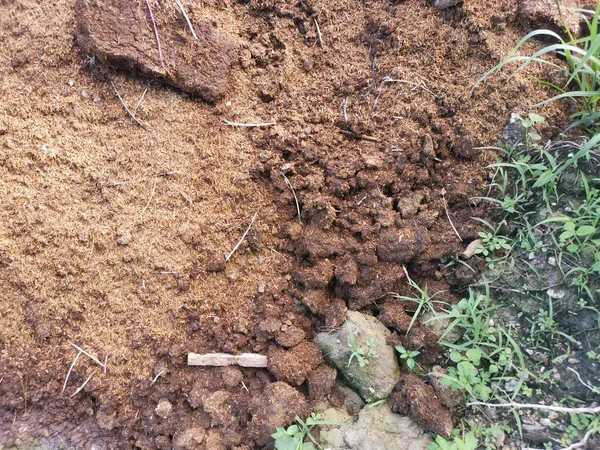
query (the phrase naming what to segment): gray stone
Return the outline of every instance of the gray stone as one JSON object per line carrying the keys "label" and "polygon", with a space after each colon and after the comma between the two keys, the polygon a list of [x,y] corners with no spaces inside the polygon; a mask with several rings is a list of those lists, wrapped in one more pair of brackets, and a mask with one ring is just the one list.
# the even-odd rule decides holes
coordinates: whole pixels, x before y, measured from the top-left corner
{"label": "gray stone", "polygon": [[429,437],[409,418],[392,413],[386,403],[375,407],[366,407],[361,410],[357,421],[353,425],[351,418],[341,410],[331,409],[323,412],[323,417],[327,420],[348,424],[346,426],[332,427],[321,429],[321,439],[320,443],[323,447],[335,450],[424,450],[430,441]]}
{"label": "gray stone", "polygon": [[449,8],[453,6],[455,6],[462,2],[464,0],[436,0],[434,6],[441,10]]}
{"label": "gray stone", "polygon": [[[334,332],[318,334],[315,341],[322,350],[325,357],[332,366],[336,367],[348,385],[358,392],[365,401],[369,403],[389,396],[400,377],[399,365],[393,348],[387,344],[386,339],[390,332],[384,325],[375,318],[355,311],[348,311],[348,319],[344,325]],[[356,357],[349,363],[352,352],[350,345],[352,332],[355,336],[356,346],[360,348],[367,348],[367,340],[372,339],[376,342],[375,348],[379,357],[370,357],[367,364],[361,367]]]}

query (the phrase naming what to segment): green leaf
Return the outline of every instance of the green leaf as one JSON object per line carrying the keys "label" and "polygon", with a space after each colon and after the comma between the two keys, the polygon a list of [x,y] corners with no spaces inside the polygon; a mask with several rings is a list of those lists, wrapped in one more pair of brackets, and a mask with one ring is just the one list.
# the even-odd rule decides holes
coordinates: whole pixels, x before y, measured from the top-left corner
{"label": "green leaf", "polygon": [[467,357],[472,361],[475,366],[479,366],[482,355],[482,351],[477,348],[472,348],[467,351]]}
{"label": "green leaf", "polygon": [[578,245],[574,243],[567,245],[567,251],[571,253],[577,253],[578,249]]}
{"label": "green leaf", "polygon": [[455,351],[454,351],[450,354],[450,358],[453,362],[457,363],[461,361],[462,360],[462,356],[459,352]]}
{"label": "green leaf", "polygon": [[530,113],[528,116],[529,119],[534,123],[541,123],[545,121],[545,118],[539,115],[534,113]]}
{"label": "green leaf", "polygon": [[544,186],[554,179],[555,175],[554,171],[548,170],[550,171],[546,171],[540,175],[536,181],[533,186],[533,188],[537,188],[543,186]]}
{"label": "green leaf", "polygon": [[285,436],[278,437],[275,441],[275,450],[298,450],[298,448],[301,443],[299,440],[291,436]]}
{"label": "green leaf", "polygon": [[295,435],[299,432],[299,428],[298,425],[294,425],[296,424],[289,426],[287,430],[287,434],[290,435]]}
{"label": "green leaf", "polygon": [[491,364],[488,369],[488,372],[493,375],[494,374],[498,373],[499,369],[495,364]]}
{"label": "green leaf", "polygon": [[465,444],[465,450],[474,450],[476,449],[478,445],[478,441],[474,434],[472,432],[468,432],[465,436],[464,440]]}
{"label": "green leaf", "polygon": [[415,365],[415,360],[411,358],[410,357],[407,361],[407,365],[410,370],[412,371],[414,369]]}
{"label": "green leaf", "polygon": [[586,225],[578,228],[576,232],[577,236],[581,237],[586,236],[592,235],[596,232],[596,228],[592,226],[588,225]]}

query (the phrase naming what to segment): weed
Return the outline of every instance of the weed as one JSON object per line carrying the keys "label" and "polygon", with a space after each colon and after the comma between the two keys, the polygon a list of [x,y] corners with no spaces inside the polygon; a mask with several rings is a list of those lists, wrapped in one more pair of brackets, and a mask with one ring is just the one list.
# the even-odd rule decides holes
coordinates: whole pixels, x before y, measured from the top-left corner
{"label": "weed", "polygon": [[337,422],[327,421],[323,420],[320,414],[313,413],[304,422],[300,417],[296,416],[295,420],[296,424],[291,425],[286,429],[277,427],[277,431],[270,436],[275,440],[275,450],[313,450],[322,448],[311,433],[312,429],[317,426],[345,425]]}
{"label": "weed", "polygon": [[355,358],[361,368],[369,364],[369,358],[378,358],[379,355],[376,349],[377,343],[375,339],[373,338],[368,339],[365,347],[359,347],[356,341],[356,337],[350,326],[348,325],[350,336],[349,340],[348,345],[352,351],[348,361],[347,366],[349,366]]}
{"label": "weed", "polygon": [[407,366],[411,371],[414,370],[416,363],[415,358],[421,353],[415,350],[411,352],[401,345],[398,345],[394,347],[399,353],[401,359],[406,361]]}

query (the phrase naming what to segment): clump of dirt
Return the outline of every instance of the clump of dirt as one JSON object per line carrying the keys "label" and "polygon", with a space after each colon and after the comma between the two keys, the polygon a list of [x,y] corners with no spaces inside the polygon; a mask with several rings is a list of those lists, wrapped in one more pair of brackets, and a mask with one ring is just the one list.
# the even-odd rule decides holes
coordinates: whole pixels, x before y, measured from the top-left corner
{"label": "clump of dirt", "polygon": [[[105,66],[90,50],[110,58],[108,49],[85,45],[82,54],[75,44],[75,6],[70,0],[0,2],[0,99],[0,189],[3,205],[0,214],[0,445],[21,445],[42,437],[49,445],[104,448],[183,448],[210,442],[230,448],[251,449],[267,443],[272,429],[310,411],[310,400],[328,394],[332,375],[317,367],[297,389],[278,381],[267,370],[241,369],[224,376],[220,369],[186,367],[186,352],[266,352],[271,346],[288,353],[312,338],[316,329],[341,325],[348,308],[377,310],[389,292],[405,290],[403,264],[417,283],[437,282],[441,291],[456,279],[438,260],[461,252],[478,230],[471,217],[482,213],[475,198],[486,188],[491,152],[473,150],[493,142],[510,111],[531,109],[545,94],[522,73],[510,82],[500,76],[471,94],[473,81],[507,54],[523,32],[516,25],[515,0],[466,2],[463,6],[441,12],[424,0],[391,1],[203,1],[185,6],[202,39],[230,36],[237,42],[238,56],[195,58],[202,43],[192,41],[178,11],[170,2],[152,2],[170,74],[196,67],[202,72],[200,95],[215,103],[210,106],[162,84]],[[131,19],[141,48],[129,55],[140,66],[160,68],[151,27],[141,1]],[[77,361],[63,393],[66,374],[77,353],[70,341],[108,363],[107,371],[84,355]],[[117,87],[145,128],[132,123],[116,97],[111,82]],[[245,123],[276,122],[269,128],[230,128],[221,119]],[[258,210],[257,220],[231,259],[226,259]],[[230,61],[229,88],[222,85]],[[215,34],[202,31],[201,23],[209,24]],[[79,4],[118,5],[116,1]],[[91,374],[91,381],[71,397]],[[90,31],[103,24],[87,23]]]}

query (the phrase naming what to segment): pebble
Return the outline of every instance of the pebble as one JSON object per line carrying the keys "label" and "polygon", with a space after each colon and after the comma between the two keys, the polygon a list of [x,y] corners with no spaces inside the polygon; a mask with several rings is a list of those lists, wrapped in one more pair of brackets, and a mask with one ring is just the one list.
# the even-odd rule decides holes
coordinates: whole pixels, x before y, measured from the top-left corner
{"label": "pebble", "polygon": [[551,266],[556,267],[556,258],[554,257],[549,257],[547,263]]}
{"label": "pebble", "polygon": [[90,95],[86,90],[82,90],[81,93],[82,98],[87,99],[91,96]]}
{"label": "pebble", "polygon": [[519,385],[519,381],[517,380],[510,380],[505,383],[504,388],[507,392],[514,392],[518,385]]}
{"label": "pebble", "polygon": [[434,6],[441,10],[449,8],[453,6],[455,6],[462,2],[464,0],[436,0]]}
{"label": "pebble", "polygon": [[258,285],[258,293],[263,294],[265,291],[265,285],[266,284],[262,283]]}

